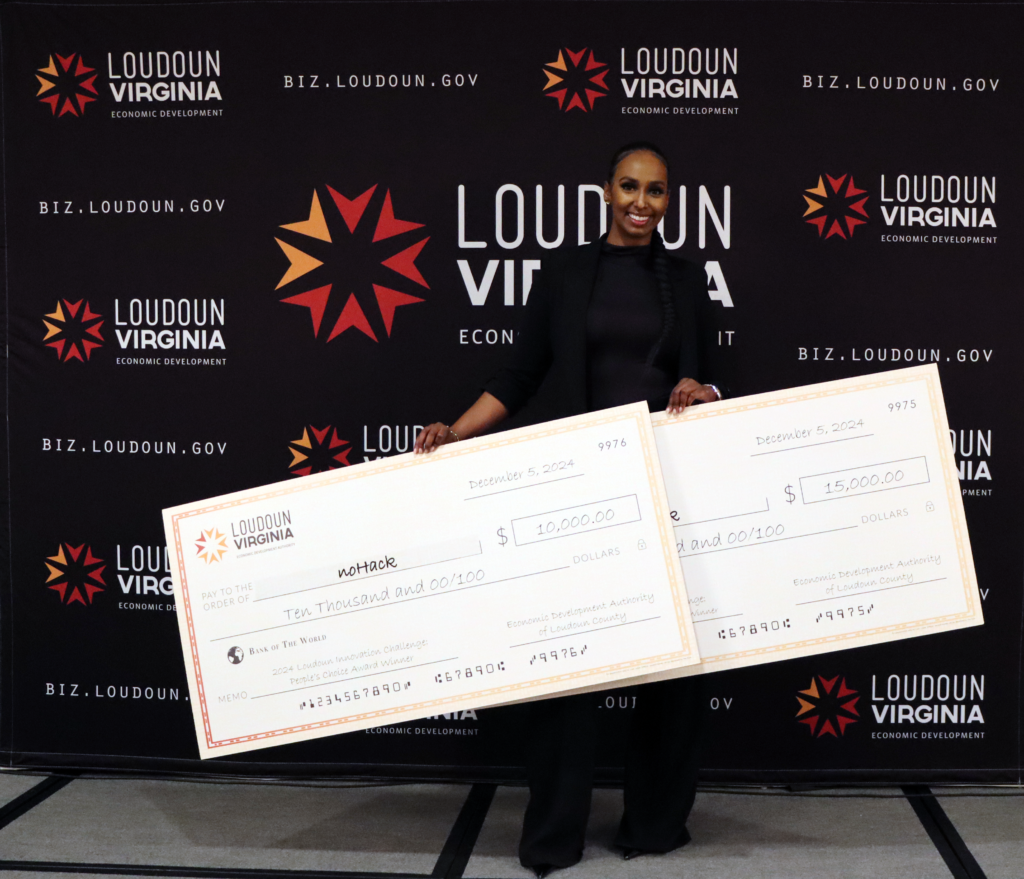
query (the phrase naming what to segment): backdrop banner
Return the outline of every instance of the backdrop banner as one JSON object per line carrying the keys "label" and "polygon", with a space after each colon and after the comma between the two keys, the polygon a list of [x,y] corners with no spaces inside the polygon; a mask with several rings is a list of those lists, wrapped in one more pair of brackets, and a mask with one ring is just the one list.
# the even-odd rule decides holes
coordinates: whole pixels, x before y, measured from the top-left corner
{"label": "backdrop banner", "polygon": [[[161,522],[161,508],[409,451],[420,424],[455,419],[510,352],[522,309],[550,251],[594,240],[607,225],[600,189],[614,148],[637,138],[660,143],[671,163],[666,245],[705,267],[734,396],[925,363],[939,364],[986,620],[979,628],[708,676],[705,778],[726,781],[1021,781],[1022,508],[1022,369],[1021,90],[1021,4],[734,2],[270,3],[157,5],[5,4],[2,9],[8,383],[9,579],[3,586],[0,746],[5,764],[229,773],[434,778],[521,778],[527,706],[468,711],[199,763]],[[602,777],[619,777],[628,718],[642,690],[600,693]],[[554,411],[544,389],[514,424],[544,419]],[[881,495],[874,516],[894,516],[901,503]],[[881,581],[869,565],[848,578]],[[430,498],[406,499],[430,516]]]}

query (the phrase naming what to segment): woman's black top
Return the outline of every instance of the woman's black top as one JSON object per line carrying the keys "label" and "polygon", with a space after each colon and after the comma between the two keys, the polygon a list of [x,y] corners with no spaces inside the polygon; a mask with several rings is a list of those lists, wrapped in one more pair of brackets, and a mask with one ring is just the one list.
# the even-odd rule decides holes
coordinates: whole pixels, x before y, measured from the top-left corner
{"label": "woman's black top", "polygon": [[[651,246],[616,246],[605,242],[602,246],[596,279],[587,314],[587,383],[589,409],[597,410],[648,399],[663,409],[676,382],[674,358],[654,357],[663,332],[665,309],[659,292],[657,278],[651,267]],[[678,339],[667,340],[678,345]]]}
{"label": "woman's black top", "polygon": [[[543,410],[548,418],[578,415],[597,408],[591,390],[599,390],[598,397],[616,392],[601,376],[608,375],[603,357],[632,359],[634,371],[638,362],[646,362],[652,343],[660,337],[663,324],[653,273],[645,269],[641,286],[631,285],[626,294],[640,296],[648,308],[660,309],[656,319],[654,309],[640,323],[651,322],[645,334],[643,327],[633,327],[626,336],[625,348],[599,355],[597,364],[591,364],[590,314],[596,298],[599,302],[595,322],[606,323],[608,316],[600,304],[606,291],[597,289],[600,263],[607,262],[630,274],[630,254],[623,265],[616,263],[614,254],[602,254],[603,239],[578,247],[553,251],[544,261],[544,267],[531,291],[509,360],[482,388],[494,396],[514,415],[544,385]],[[667,276],[677,329],[657,358],[664,375],[646,378],[660,383],[667,376],[669,389],[684,376],[705,383],[713,380],[726,394],[727,385],[718,356],[718,315],[710,298],[705,268],[669,252],[666,256]],[[663,393],[659,399],[647,397],[651,408],[665,407],[667,401]],[[630,400],[642,399],[635,386],[628,388]],[[601,388],[590,388],[596,378]],[[614,375],[609,384],[620,385]]]}

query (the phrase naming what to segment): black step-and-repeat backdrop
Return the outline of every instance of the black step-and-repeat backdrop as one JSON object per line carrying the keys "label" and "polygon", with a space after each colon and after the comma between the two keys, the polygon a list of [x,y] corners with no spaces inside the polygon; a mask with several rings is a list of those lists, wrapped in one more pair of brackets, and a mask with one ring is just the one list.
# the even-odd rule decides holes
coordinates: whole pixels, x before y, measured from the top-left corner
{"label": "black step-and-repeat backdrop", "polygon": [[[8,369],[10,578],[2,594],[2,751],[13,766],[77,765],[222,772],[503,778],[521,775],[524,708],[470,711],[199,764],[159,511],[167,506],[407,451],[420,424],[455,418],[510,350],[519,316],[549,251],[595,239],[605,226],[600,189],[609,153],[638,137],[659,142],[670,157],[672,201],[664,232],[668,246],[705,265],[740,393],[752,393],[927,362],[940,366],[987,623],[982,628],[711,676],[706,777],[721,780],[1019,780],[1021,776],[1022,487],[1022,191],[1020,5],[780,2],[266,3],[142,6],[13,4],[2,7]],[[602,694],[602,763],[614,778],[634,691]],[[543,398],[526,417],[545,417]]]}

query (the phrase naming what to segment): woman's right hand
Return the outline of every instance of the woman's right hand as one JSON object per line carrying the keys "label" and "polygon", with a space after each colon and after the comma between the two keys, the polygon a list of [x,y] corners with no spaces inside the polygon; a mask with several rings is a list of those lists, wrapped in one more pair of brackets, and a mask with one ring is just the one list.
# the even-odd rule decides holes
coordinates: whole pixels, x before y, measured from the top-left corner
{"label": "woman's right hand", "polygon": [[414,454],[428,453],[440,446],[452,442],[456,442],[458,438],[446,424],[436,422],[422,429],[415,441]]}
{"label": "woman's right hand", "polygon": [[439,446],[478,436],[492,429],[509,415],[507,408],[498,399],[485,391],[472,406],[449,427],[443,423],[436,422],[422,429],[414,444],[414,454],[429,453]]}

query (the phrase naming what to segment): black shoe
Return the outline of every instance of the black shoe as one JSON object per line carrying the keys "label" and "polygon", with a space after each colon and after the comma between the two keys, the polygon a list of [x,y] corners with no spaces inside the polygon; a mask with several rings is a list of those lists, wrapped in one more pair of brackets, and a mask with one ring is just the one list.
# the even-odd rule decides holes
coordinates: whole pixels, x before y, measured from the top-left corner
{"label": "black shoe", "polygon": [[554,866],[546,864],[542,864],[531,867],[537,879],[545,879],[555,868]]}
{"label": "black shoe", "polygon": [[631,848],[624,848],[622,854],[622,858],[627,861],[632,860],[646,853],[642,850]]}

